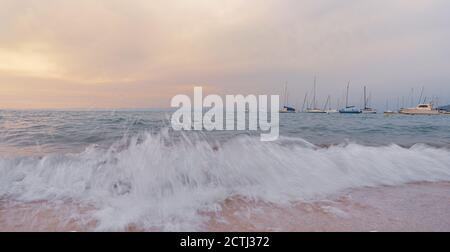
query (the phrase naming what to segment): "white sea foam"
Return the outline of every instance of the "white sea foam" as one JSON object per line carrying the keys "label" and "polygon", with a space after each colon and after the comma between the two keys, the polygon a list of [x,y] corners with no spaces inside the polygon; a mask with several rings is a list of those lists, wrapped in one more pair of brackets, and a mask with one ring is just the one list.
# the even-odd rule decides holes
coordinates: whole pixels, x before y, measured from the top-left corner
{"label": "white sea foam", "polygon": [[258,137],[239,136],[220,144],[212,144],[200,135],[196,139],[185,136],[175,141],[167,132],[156,135],[148,134],[143,140],[133,139],[116,143],[107,150],[92,146],[80,154],[48,155],[40,158],[28,157],[0,160],[0,199],[24,202],[30,202],[42,200],[55,203],[66,200],[91,204],[96,208],[94,216],[98,221],[97,230],[120,230],[131,224],[143,227],[156,227],[165,230],[194,230],[200,228],[206,217],[198,212],[220,210],[220,203],[231,197],[236,196],[279,204],[289,204],[296,201],[320,199],[347,189],[366,186],[395,185],[419,181],[450,181],[450,150],[422,145],[405,148],[395,145],[373,147],[351,144],[319,148],[301,139],[290,138],[268,143],[260,142]]}

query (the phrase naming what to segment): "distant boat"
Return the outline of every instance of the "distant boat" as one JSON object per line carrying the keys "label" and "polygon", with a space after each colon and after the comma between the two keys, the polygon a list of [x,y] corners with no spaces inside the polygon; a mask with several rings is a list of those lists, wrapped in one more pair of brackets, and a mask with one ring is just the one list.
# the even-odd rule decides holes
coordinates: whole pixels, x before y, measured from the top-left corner
{"label": "distant boat", "polygon": [[312,108],[307,108],[306,111],[308,113],[326,113],[324,109],[317,108],[316,97],[316,76],[314,79],[314,90],[313,95]]}
{"label": "distant boat", "polygon": [[295,113],[296,111],[297,110],[293,107],[288,105],[288,98],[287,82],[285,85],[284,96],[284,100],[285,100],[283,108],[279,110],[279,113]]}
{"label": "distant boat", "polygon": [[370,108],[366,108],[362,110],[362,113],[365,114],[375,114],[378,112],[374,109]]}
{"label": "distant boat", "polygon": [[433,104],[431,103],[427,103],[429,104],[420,104],[415,107],[416,108],[410,108],[402,109],[398,112],[401,114],[414,115],[438,115],[440,114],[439,110],[433,108]]}
{"label": "distant boat", "polygon": [[323,109],[325,113],[329,114],[330,113],[336,113],[340,112],[336,109],[332,109],[331,106],[331,97],[329,96],[328,95],[327,100],[325,104],[324,109]]}
{"label": "distant boat", "polygon": [[326,113],[326,111],[319,109],[309,109],[305,112],[310,113]]}
{"label": "distant boat", "polygon": [[368,107],[368,99],[366,95],[366,86],[364,86],[364,109],[362,111],[363,114],[375,114],[377,113],[376,109],[375,109]]}
{"label": "distant boat", "polygon": [[290,107],[286,106],[282,106],[284,107],[278,112],[281,113],[294,113],[296,112],[295,108]]}
{"label": "distant boat", "polygon": [[414,108],[406,108],[400,109],[399,113],[401,114],[414,115],[437,115],[441,114],[439,110],[440,109],[436,109],[433,107],[433,103],[426,103],[427,98],[426,98],[422,101],[423,94],[424,90],[423,86],[422,89],[419,100],[419,104]]}
{"label": "distant boat", "polygon": [[[329,95],[330,99],[330,104],[328,108],[327,110],[326,108],[326,113],[330,114],[331,113],[339,113],[339,110],[337,109],[332,109],[331,106],[331,98]],[[340,106],[340,103],[338,98],[337,103],[337,108],[341,107]]]}
{"label": "distant boat", "polygon": [[386,103],[386,110],[384,112],[385,115],[392,115],[397,113],[389,109],[389,102],[387,98]]}
{"label": "distant boat", "polygon": [[354,106],[346,106],[348,107],[339,110],[339,113],[348,114],[358,114],[362,113],[362,111]]}
{"label": "distant boat", "polygon": [[349,87],[350,81],[347,86],[346,99],[346,107],[339,110],[339,113],[346,114],[358,114],[362,113],[362,111],[354,106],[349,106],[348,103],[349,91]]}

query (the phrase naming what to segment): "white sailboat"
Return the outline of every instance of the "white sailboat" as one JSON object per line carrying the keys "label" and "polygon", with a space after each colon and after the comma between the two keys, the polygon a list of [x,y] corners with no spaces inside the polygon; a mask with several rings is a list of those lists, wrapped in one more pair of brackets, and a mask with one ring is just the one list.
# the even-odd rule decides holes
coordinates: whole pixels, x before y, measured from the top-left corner
{"label": "white sailboat", "polygon": [[395,114],[395,112],[389,109],[389,102],[387,98],[386,103],[386,110],[384,111],[384,115],[391,115]]}
{"label": "white sailboat", "polygon": [[306,112],[309,113],[327,113],[324,110],[324,109],[317,108],[316,95],[316,76],[314,79],[314,88],[313,95],[312,108],[307,108]]}
{"label": "white sailboat", "polygon": [[363,114],[375,114],[377,113],[376,109],[375,109],[368,107],[368,99],[366,93],[366,86],[364,86],[364,109],[362,111]]}
{"label": "white sailboat", "polygon": [[332,113],[336,113],[340,112],[336,109],[332,109],[331,106],[331,98],[329,95],[327,98],[327,101],[324,107],[324,109],[325,113],[329,114]]}

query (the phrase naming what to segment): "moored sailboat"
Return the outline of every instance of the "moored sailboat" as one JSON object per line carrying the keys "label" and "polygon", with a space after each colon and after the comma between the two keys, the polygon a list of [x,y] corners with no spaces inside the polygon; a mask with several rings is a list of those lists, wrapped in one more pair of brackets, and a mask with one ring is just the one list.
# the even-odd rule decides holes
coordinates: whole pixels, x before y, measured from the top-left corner
{"label": "moored sailboat", "polygon": [[287,87],[287,82],[285,85],[284,96],[284,100],[285,100],[283,108],[282,107],[279,111],[279,113],[295,113],[296,111],[295,107],[289,106],[289,102],[288,99],[289,99]]}
{"label": "moored sailboat", "polygon": [[386,110],[384,111],[384,115],[392,115],[396,113],[396,112],[393,111],[389,109],[389,102],[390,101],[386,100]]}
{"label": "moored sailboat", "polygon": [[346,99],[346,104],[345,108],[340,109],[339,112],[339,113],[346,114],[358,114],[362,113],[362,111],[354,106],[351,106],[348,104],[349,90],[350,81],[347,86]]}
{"label": "moored sailboat", "polygon": [[331,98],[332,97],[328,96],[323,111],[324,109],[324,112],[328,114],[333,113],[337,113],[340,112],[336,109],[332,109],[331,106]]}
{"label": "moored sailboat", "polygon": [[375,114],[377,113],[376,109],[375,109],[368,107],[368,99],[366,93],[366,86],[364,86],[364,109],[362,111],[363,114]]}
{"label": "moored sailboat", "polygon": [[326,113],[324,109],[317,108],[316,95],[316,76],[314,79],[314,88],[313,95],[312,108],[307,108],[306,111],[308,113]]}

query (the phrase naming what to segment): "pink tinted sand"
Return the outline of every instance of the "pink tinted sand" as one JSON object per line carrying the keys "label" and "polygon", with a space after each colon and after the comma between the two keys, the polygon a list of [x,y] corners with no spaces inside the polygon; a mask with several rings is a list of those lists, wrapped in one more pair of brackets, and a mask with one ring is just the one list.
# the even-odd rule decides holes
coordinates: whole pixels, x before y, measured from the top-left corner
{"label": "pink tinted sand", "polygon": [[261,203],[250,205],[242,201],[229,201],[224,204],[224,208],[220,216],[214,215],[208,229],[215,231],[450,231],[450,183],[415,183],[406,185],[393,187],[365,188],[353,190],[342,196],[333,199],[311,203],[298,203],[290,207],[284,207]]}
{"label": "pink tinted sand", "polygon": [[[207,231],[450,231],[450,181],[440,183],[416,183],[392,187],[363,188],[352,190],[337,197],[315,202],[300,202],[287,206],[274,205],[263,202],[251,202],[237,198],[229,199],[222,203],[222,211],[215,213],[201,213],[211,218],[201,229]],[[37,202],[10,206],[4,202],[0,207],[0,231],[89,231],[95,229],[96,223],[91,217],[92,209],[88,207],[81,207],[73,203],[64,204],[64,207],[53,208],[44,202]],[[130,225],[125,231],[154,231],[154,228],[140,228]]]}

